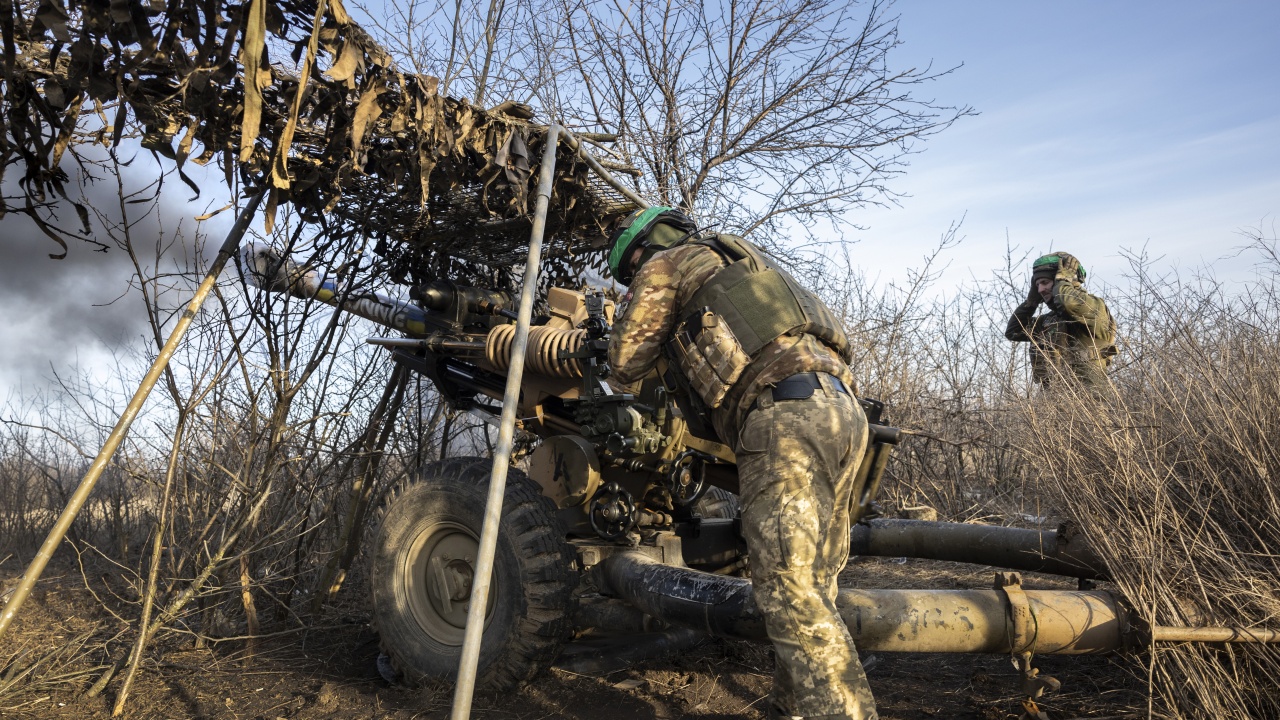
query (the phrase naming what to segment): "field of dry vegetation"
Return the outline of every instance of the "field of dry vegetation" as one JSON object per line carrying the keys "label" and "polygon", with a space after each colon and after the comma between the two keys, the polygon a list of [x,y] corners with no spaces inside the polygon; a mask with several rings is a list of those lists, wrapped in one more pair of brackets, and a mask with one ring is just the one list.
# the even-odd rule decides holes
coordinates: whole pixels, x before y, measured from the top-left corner
{"label": "field of dry vegetation", "polygon": [[[363,136],[378,96],[365,74],[403,90],[407,77],[448,107],[503,108],[519,97],[571,128],[603,131],[597,150],[646,197],[719,223],[718,230],[754,234],[840,313],[854,342],[860,394],[887,402],[889,422],[911,432],[889,467],[881,500],[889,509],[929,505],[945,520],[1012,525],[1074,523],[1106,561],[1114,589],[1142,623],[1277,629],[1280,452],[1280,264],[1274,232],[1241,240],[1257,271],[1251,282],[1218,283],[1210,271],[1171,271],[1166,260],[1134,256],[1125,276],[1090,279],[1118,319],[1121,347],[1103,398],[1033,389],[1024,351],[1001,337],[1009,311],[1026,295],[1027,258],[1012,252],[988,277],[944,287],[941,269],[959,252],[953,231],[899,283],[876,282],[860,271],[856,246],[806,256],[802,244],[847,229],[858,207],[893,202],[892,182],[927,138],[974,114],[918,95],[952,68],[897,68],[898,22],[890,1],[757,0],[741,3],[641,3],[633,19],[620,3],[568,0],[378,2],[365,33],[338,3],[195,2],[70,4],[25,1],[5,4],[6,38],[18,28],[22,61],[5,64],[6,194],[0,212],[36,220],[55,243],[87,242],[130,258],[134,275],[121,299],[150,321],[145,342],[122,352],[116,367],[62,376],[52,390],[8,396],[0,413],[0,596],[6,598],[111,429],[203,271],[174,259],[195,244],[189,233],[157,232],[159,182],[128,191],[123,157],[143,146],[185,161],[195,128],[206,151],[241,146],[221,169],[252,192],[273,157],[278,170],[311,149],[320,188],[351,211],[343,222],[299,222],[299,205],[280,202],[267,243],[337,271],[355,289],[383,289],[387,241],[421,227],[425,187],[448,209],[454,182],[481,191],[457,141],[458,176],[431,178],[425,143],[403,143],[405,113],[383,115],[379,138]],[[363,343],[383,330],[319,304],[255,292],[226,272],[0,649],[0,715],[20,717],[443,717],[448,688],[404,689],[379,678],[368,608],[363,549],[387,490],[430,459],[491,453],[488,425],[447,408],[427,381],[393,370],[385,351]],[[1038,664],[1067,684],[1045,704],[1053,718],[1280,718],[1280,653],[1266,645],[1136,647],[1119,658],[1040,658]],[[757,717],[773,667],[768,648],[711,642],[683,656],[597,679],[555,669],[511,698],[482,698],[477,717]],[[883,718],[1015,718],[1020,711],[1007,657],[867,657]],[[856,559],[843,580],[882,587],[988,587],[991,571],[930,562]],[[118,207],[80,197],[81,232],[61,230],[73,160],[84,174],[118,182]],[[566,278],[601,265],[564,247],[545,264]],[[246,119],[245,77],[266,85],[268,118]],[[351,55],[318,40],[339,26],[363,48]],[[390,209],[402,225],[367,233],[368,211]],[[448,119],[424,119],[419,105],[414,131],[433,139]],[[171,88],[212,88],[213,95],[182,97]],[[445,252],[449,267],[472,267]]]}
{"label": "field of dry vegetation", "polygon": [[[33,716],[105,714],[285,717],[430,716],[444,711],[446,694],[386,687],[372,666],[377,644],[369,630],[361,551],[384,491],[426,459],[489,453],[489,435],[474,418],[447,410],[426,381],[393,372],[383,351],[362,344],[373,327],[311,303],[248,291],[227,276],[189,336],[24,614],[0,651],[0,713]],[[891,465],[881,499],[889,507],[932,505],[944,520],[1022,525],[1072,519],[1105,559],[1118,592],[1145,623],[1276,627],[1280,500],[1272,480],[1280,475],[1280,334],[1280,264],[1274,239],[1258,236],[1245,251],[1257,260],[1256,280],[1234,285],[1164,271],[1160,262],[1134,257],[1128,274],[1100,286],[1121,326],[1122,349],[1110,374],[1115,386],[1101,399],[1032,389],[1024,352],[1001,337],[1007,314],[1025,293],[1024,259],[1012,258],[986,282],[938,288],[938,270],[955,244],[947,242],[902,285],[876,285],[857,272],[856,247],[845,267],[808,278],[842,314],[858,348],[853,366],[863,394],[887,402],[892,423],[912,431]],[[10,398],[0,430],[0,576],[7,594],[82,474],[157,346],[121,364],[111,383],[64,377],[58,393]],[[1264,645],[1143,647],[1117,660],[1046,659],[1059,676],[1104,679],[1060,717],[1270,718],[1280,715],[1280,653]],[[768,650],[722,643],[669,664],[648,665],[638,687],[556,673],[526,689],[519,711],[494,700],[490,717],[554,717],[567,705],[594,706],[621,692],[637,709],[630,717],[740,717],[768,690]],[[887,701],[885,717],[964,716],[1002,718],[1015,705],[973,701],[991,673],[1008,672],[1007,659],[889,658],[870,677]],[[848,582],[983,587],[988,576],[927,563],[852,563]],[[161,272],[139,261],[135,294],[159,333],[194,274]],[[952,673],[970,706],[939,705],[924,690]],[[276,232],[299,243],[300,256],[315,252],[286,221]],[[124,253],[136,251],[127,226],[115,226],[115,240]],[[251,701],[270,681],[279,707]],[[214,677],[235,678],[204,693],[192,683]],[[280,682],[320,687],[281,695]]]}

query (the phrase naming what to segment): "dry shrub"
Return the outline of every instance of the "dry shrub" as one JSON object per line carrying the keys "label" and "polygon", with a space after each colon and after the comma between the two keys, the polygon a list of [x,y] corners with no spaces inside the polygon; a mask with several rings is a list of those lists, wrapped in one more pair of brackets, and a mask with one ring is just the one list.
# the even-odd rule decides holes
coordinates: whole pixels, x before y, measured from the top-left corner
{"label": "dry shrub", "polygon": [[941,288],[940,281],[951,251],[959,245],[956,226],[944,233],[937,246],[908,272],[904,281],[882,283],[856,270],[858,259],[848,254],[825,275],[805,277],[811,287],[824,288],[823,297],[842,316],[855,350],[851,365],[861,395],[887,404],[886,421],[912,433],[894,452],[881,489],[881,502],[889,507],[932,506],[943,519],[1020,524],[1047,514],[1038,497],[1027,488],[1026,462],[1013,440],[1022,424],[1008,403],[1029,396],[1025,347],[1014,347],[1001,336],[1010,310],[1025,296],[1024,259],[1011,256],[989,280],[970,283],[958,289]]}
{"label": "dry shrub", "polygon": [[[1118,589],[1143,623],[1275,629],[1280,610],[1276,579],[1280,574],[1280,498],[1273,482],[1280,472],[1280,413],[1280,339],[1275,330],[1280,319],[1273,246],[1258,243],[1270,263],[1241,293],[1205,277],[1186,282],[1175,276],[1154,277],[1141,259],[1136,260],[1131,293],[1118,299],[1127,346],[1110,388],[1099,397],[1061,390],[1045,393],[1022,405],[1026,426],[1025,451],[1043,479],[1046,490],[1083,528],[1109,568]],[[1268,645],[1159,645],[1146,654],[1152,716],[1250,718],[1280,716],[1280,650]]]}
{"label": "dry shrub", "polygon": [[[103,624],[84,663],[124,666],[137,637],[146,637],[132,657],[151,657],[191,643],[252,656],[256,643],[250,637],[323,625],[328,603],[363,602],[358,554],[383,488],[418,463],[446,452],[475,454],[487,436],[472,429],[479,423],[446,412],[425,380],[386,392],[393,371],[386,352],[362,342],[379,328],[319,303],[222,286],[196,318],[168,370],[67,536],[92,577],[101,576],[109,591],[100,595],[105,611],[131,624],[129,633],[110,635]],[[156,350],[146,347],[114,368],[118,376],[106,382],[64,377],[59,391],[33,397],[15,395],[0,411],[0,563],[25,564],[65,504]],[[193,264],[162,273],[139,262],[138,283],[147,289],[144,308],[158,336],[174,310],[168,303],[186,298],[202,270]],[[14,653],[0,653],[0,701],[36,691],[40,676]],[[306,245],[292,215],[284,212],[272,242],[290,244],[329,267],[341,265],[342,256]],[[108,226],[108,235],[131,257],[138,250],[124,223]],[[389,395],[397,400],[389,423],[374,411]],[[42,618],[26,607],[15,631]]]}
{"label": "dry shrub", "polygon": [[[1280,470],[1280,451],[1272,439],[1280,435],[1280,265],[1275,240],[1258,237],[1249,252],[1261,258],[1253,282],[1227,285],[1207,275],[1156,274],[1148,257],[1132,257],[1132,272],[1114,285],[1090,284],[1107,301],[1120,326],[1122,351],[1110,373],[1114,384],[1101,398],[1065,389],[1065,378],[1047,393],[1030,385],[1025,345],[1012,345],[1002,338],[1007,315],[1026,293],[1026,258],[1009,257],[991,278],[948,291],[936,287],[950,238],[902,283],[880,285],[855,272],[839,283],[824,281],[828,300],[842,312],[855,344],[854,371],[864,395],[887,401],[891,423],[912,431],[889,465],[881,498],[891,507],[922,503],[936,507],[943,519],[1009,524],[1070,519],[1082,528],[1106,562],[1138,624],[1276,629],[1280,604],[1276,547],[1280,547],[1280,500],[1272,480]],[[1147,679],[1151,717],[1280,718],[1280,652],[1268,645],[1163,644],[1144,648],[1134,673]]]}

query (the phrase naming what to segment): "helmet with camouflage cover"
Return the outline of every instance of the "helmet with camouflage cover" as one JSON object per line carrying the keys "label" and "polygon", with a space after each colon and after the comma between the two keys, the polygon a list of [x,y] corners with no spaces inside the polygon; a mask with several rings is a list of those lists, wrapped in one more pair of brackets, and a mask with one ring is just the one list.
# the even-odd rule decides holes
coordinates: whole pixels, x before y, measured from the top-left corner
{"label": "helmet with camouflage cover", "polygon": [[[629,285],[638,267],[651,256],[660,250],[669,248],[687,239],[697,231],[696,223],[681,211],[665,206],[654,206],[635,211],[622,220],[611,235],[608,263],[612,276],[622,284]],[[635,250],[642,247],[649,248],[634,264],[631,259]]]}
{"label": "helmet with camouflage cover", "polygon": [[1076,257],[1066,252],[1056,252],[1037,258],[1032,265],[1032,283],[1041,278],[1053,279],[1060,276],[1060,270],[1073,275],[1076,282],[1083,283],[1087,274],[1084,268]]}

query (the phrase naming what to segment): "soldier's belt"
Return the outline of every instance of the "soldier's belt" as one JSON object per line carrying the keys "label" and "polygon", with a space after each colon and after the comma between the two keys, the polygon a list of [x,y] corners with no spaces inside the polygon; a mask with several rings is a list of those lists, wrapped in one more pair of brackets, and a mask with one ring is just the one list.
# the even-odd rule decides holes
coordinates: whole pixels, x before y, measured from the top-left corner
{"label": "soldier's belt", "polygon": [[[812,397],[814,391],[823,388],[818,372],[805,372],[796,374],[779,381],[771,388],[765,388],[753,402],[748,412],[757,409],[762,398],[769,398],[776,402],[781,400],[804,399]],[[852,396],[849,390],[838,377],[825,373],[820,373],[828,377],[833,387],[838,391],[846,395]]]}

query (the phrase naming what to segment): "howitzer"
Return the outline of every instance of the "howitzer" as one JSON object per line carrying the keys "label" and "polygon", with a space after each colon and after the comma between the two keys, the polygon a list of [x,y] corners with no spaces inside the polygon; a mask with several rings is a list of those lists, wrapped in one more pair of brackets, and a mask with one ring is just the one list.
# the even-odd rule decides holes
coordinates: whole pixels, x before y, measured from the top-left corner
{"label": "howitzer", "polygon": [[[607,356],[608,337],[615,305],[601,293],[585,293],[551,287],[546,298],[546,312],[531,330],[518,416],[521,429],[543,439],[528,462],[529,475],[558,509],[570,535],[618,541],[642,529],[677,531],[688,511],[710,487],[738,491],[733,450],[718,441],[700,419],[681,406],[679,389],[665,385],[659,372],[631,388],[610,384]],[[496,415],[515,331],[511,294],[437,281],[409,289],[410,302],[371,292],[346,292],[341,285],[259,246],[250,246],[242,254],[252,282],[262,289],[325,302],[398,331],[405,337],[372,337],[367,342],[391,349],[393,359],[428,378],[453,408]],[[863,400],[871,425],[870,449],[860,475],[862,505],[870,503],[891,446],[898,442],[899,431],[879,423],[883,405]]]}
{"label": "howitzer", "polygon": [[[539,516],[538,525],[555,528],[565,579],[620,552],[641,552],[660,562],[730,574],[745,567],[745,547],[737,527],[737,474],[733,451],[715,438],[702,419],[682,406],[679,389],[664,384],[661,372],[628,387],[611,384],[606,345],[616,306],[602,294],[550,288],[545,299],[545,312],[531,329],[517,414],[520,429],[541,439],[512,490],[541,496],[525,510]],[[373,568],[375,606],[386,649],[401,670],[412,675],[449,675],[455,655],[447,649],[460,640],[478,526],[470,525],[456,506],[483,502],[483,460],[473,458],[420,469],[415,484],[395,490],[385,510]],[[511,294],[437,281],[408,289],[410,301],[356,291],[261,246],[247,246],[241,256],[249,281],[261,289],[322,301],[400,332],[400,337],[372,337],[367,342],[389,348],[395,361],[426,377],[452,407],[491,416],[498,414],[515,328]],[[880,422],[881,404],[863,401],[872,424],[871,440],[859,477],[858,503],[870,503],[898,431]],[[432,642],[412,641],[443,657],[432,661],[387,639],[388,623],[399,636],[428,635]],[[523,677],[534,657],[488,673],[497,684]],[[511,562],[509,581],[498,576],[499,595],[517,593],[528,581]],[[420,521],[425,507],[442,502],[450,507],[437,521]],[[555,591],[568,608],[577,588]],[[545,597],[525,597],[526,604],[544,603]],[[461,489],[461,475],[474,486]]]}
{"label": "howitzer", "polygon": [[[541,440],[520,469],[510,470],[480,653],[480,680],[490,688],[512,687],[549,664],[574,634],[683,626],[618,653],[631,659],[670,648],[702,634],[764,640],[763,627],[742,574],[749,559],[738,528],[736,459],[657,373],[632,387],[610,384],[606,345],[615,307],[603,294],[551,288],[529,340],[517,415],[521,429]],[[455,677],[464,634],[491,463],[484,458],[451,458],[422,467],[387,494],[370,557],[373,613],[389,669],[412,680]],[[1025,659],[1030,652],[1091,653],[1114,651],[1128,644],[1182,638],[1179,628],[1142,627],[1108,591],[1023,591],[1017,574],[1004,573],[991,590],[842,590],[838,607],[861,647],[889,652],[1008,652]],[[248,247],[241,258],[252,283],[263,289],[326,302],[401,333],[367,340],[391,350],[393,360],[426,377],[452,406],[485,415],[499,412],[514,331],[511,294],[439,281],[410,288],[408,301],[351,289],[261,247]],[[1094,578],[1107,575],[1099,560],[1069,533],[950,524],[871,521],[855,528],[852,545],[859,554],[905,554]],[[880,402],[861,400],[870,424],[870,442],[857,477],[855,519],[870,504],[900,431],[884,423]],[[1230,641],[1276,641],[1214,627]],[[1028,683],[1036,677],[1025,660]]]}

